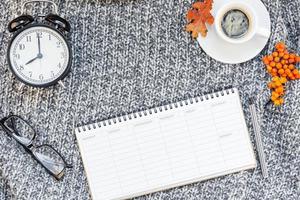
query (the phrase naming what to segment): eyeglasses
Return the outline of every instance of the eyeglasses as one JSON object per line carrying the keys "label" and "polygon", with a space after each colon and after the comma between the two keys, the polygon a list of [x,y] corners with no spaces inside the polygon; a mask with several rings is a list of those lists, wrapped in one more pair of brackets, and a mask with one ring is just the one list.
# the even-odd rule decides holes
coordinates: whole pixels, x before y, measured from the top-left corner
{"label": "eyeglasses", "polygon": [[8,135],[14,139],[20,144],[21,144],[26,151],[45,168],[47,172],[53,176],[59,181],[63,176],[66,168],[72,168],[72,166],[66,163],[66,162],[59,152],[49,145],[45,144],[39,146],[35,146],[32,144],[36,136],[36,132],[29,123],[20,117],[15,115],[11,115],[0,120],[0,125],[5,131]]}

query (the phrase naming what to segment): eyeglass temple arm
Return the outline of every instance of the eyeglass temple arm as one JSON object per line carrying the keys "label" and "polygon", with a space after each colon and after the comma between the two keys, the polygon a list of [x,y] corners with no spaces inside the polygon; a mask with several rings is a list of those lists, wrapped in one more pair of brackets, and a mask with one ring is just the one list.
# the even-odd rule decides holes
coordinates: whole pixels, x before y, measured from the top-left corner
{"label": "eyeglass temple arm", "polygon": [[71,164],[67,163],[63,156],[53,147],[51,145],[45,144],[43,145],[46,146],[47,146],[51,148],[61,157],[67,168],[72,168],[73,166]]}

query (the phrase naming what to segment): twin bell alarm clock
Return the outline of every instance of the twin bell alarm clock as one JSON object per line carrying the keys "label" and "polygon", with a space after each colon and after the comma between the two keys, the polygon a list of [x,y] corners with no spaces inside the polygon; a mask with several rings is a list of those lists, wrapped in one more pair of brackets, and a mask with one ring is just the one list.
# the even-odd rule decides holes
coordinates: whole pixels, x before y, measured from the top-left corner
{"label": "twin bell alarm clock", "polygon": [[32,16],[27,14],[23,14],[14,19],[9,23],[8,28],[9,32],[14,33],[8,47],[7,56],[9,67],[16,78],[24,84],[35,87],[46,87],[51,86],[57,83],[61,83],[63,85],[61,81],[70,71],[71,63],[71,49],[68,40],[66,39],[67,35],[70,31],[70,24],[63,18],[57,15],[58,11],[57,5],[50,1],[46,0],[33,1],[26,1],[22,6],[22,14],[26,4],[34,2],[43,2],[52,3],[55,13],[53,14]]}

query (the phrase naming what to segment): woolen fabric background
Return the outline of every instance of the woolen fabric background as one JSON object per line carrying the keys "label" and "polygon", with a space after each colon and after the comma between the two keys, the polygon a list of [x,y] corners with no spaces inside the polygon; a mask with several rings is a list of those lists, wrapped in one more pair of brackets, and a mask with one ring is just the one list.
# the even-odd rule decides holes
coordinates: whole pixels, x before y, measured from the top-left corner
{"label": "woolen fabric background", "polygon": [[[254,135],[249,111],[248,98],[262,92],[270,78],[261,61],[261,56],[271,52],[277,41],[284,40],[289,48],[300,53],[300,17],[300,0],[263,0],[271,16],[272,32],[269,42],[259,56],[243,64],[231,65],[217,62],[205,54],[196,41],[191,38],[184,30],[186,13],[193,0],[108,0],[82,1],[78,0],[58,1],[61,15],[68,19],[72,27],[69,37],[73,53],[72,72],[64,79],[65,89],[58,85],[45,89],[25,87],[18,92],[19,83],[8,69],[6,54],[8,44],[12,35],[6,31],[7,23],[20,13],[22,1],[2,0],[0,4],[0,49],[0,118],[7,116],[10,111],[29,120],[38,133],[35,144],[47,143],[56,147],[75,168],[66,171],[64,179],[59,182],[55,180],[13,140],[0,130],[0,199],[18,199],[67,200],[76,199],[81,200],[90,199],[87,182],[73,129],[77,126],[110,118],[115,116],[170,103],[232,86],[237,87],[240,91],[243,106],[252,141]],[[283,199],[287,200],[299,199],[300,191],[299,131],[300,127],[300,80],[288,83],[284,106],[277,108],[268,104],[264,109],[262,99],[268,99],[269,91],[264,92],[256,103],[262,120],[263,139],[269,171],[269,179],[263,179],[259,165],[255,170],[245,171],[144,196],[136,199]],[[37,6],[33,9],[29,8],[28,13],[37,12],[41,7]]]}

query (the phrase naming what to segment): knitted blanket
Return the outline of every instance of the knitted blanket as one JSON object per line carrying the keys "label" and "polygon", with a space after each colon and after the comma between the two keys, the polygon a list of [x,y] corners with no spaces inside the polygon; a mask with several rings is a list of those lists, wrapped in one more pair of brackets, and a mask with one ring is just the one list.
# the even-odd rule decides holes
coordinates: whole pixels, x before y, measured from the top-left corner
{"label": "knitted blanket", "polygon": [[[272,33],[269,42],[257,57],[245,63],[232,65],[220,63],[207,56],[196,41],[184,31],[186,11],[191,7],[192,0],[57,0],[61,16],[69,20],[72,28],[69,38],[73,53],[72,71],[64,80],[65,88],[58,85],[45,89],[25,87],[19,91],[19,83],[9,70],[6,56],[8,44],[12,36],[6,29],[8,22],[20,13],[23,0],[1,0],[0,8],[0,119],[12,112],[30,121],[38,134],[33,144],[51,144],[73,165],[73,169],[67,169],[65,176],[61,181],[56,181],[12,139],[0,129],[0,199],[11,200],[84,200],[91,199],[78,147],[73,129],[78,126],[110,118],[115,116],[166,104],[219,90],[226,87],[233,86],[239,89],[248,128],[257,155],[248,102],[249,98],[263,91],[270,79],[261,60],[262,55],[272,52],[275,43],[280,40],[285,41],[288,48],[300,53],[300,0],[262,0],[271,15]],[[300,136],[300,81],[294,81],[287,84],[284,106],[274,108],[271,104],[263,106],[269,97],[270,93],[266,90],[256,102],[261,118],[261,127],[269,173],[269,178],[263,179],[259,165],[255,170],[250,170],[147,195],[135,199],[172,199],[176,200],[211,199],[282,199],[297,200],[300,195]],[[49,5],[40,5],[28,8],[28,14],[48,10]]]}

